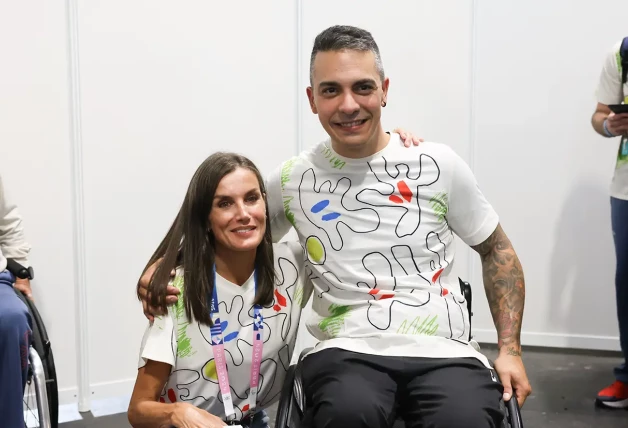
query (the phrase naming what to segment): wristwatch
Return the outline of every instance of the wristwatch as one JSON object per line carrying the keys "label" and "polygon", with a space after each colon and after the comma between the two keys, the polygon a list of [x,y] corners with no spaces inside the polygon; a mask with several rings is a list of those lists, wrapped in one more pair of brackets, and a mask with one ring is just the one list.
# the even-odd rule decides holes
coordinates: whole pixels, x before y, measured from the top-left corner
{"label": "wristwatch", "polygon": [[26,279],[30,280],[34,279],[34,271],[31,266],[25,267],[13,259],[7,259],[7,265],[6,269],[10,272],[16,277],[22,279]]}

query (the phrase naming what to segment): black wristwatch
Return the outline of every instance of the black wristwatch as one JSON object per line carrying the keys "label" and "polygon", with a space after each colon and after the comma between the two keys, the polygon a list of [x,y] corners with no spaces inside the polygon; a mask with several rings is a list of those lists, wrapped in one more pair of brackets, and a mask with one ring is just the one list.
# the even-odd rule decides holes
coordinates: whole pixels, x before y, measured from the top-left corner
{"label": "black wristwatch", "polygon": [[32,267],[25,267],[13,259],[7,259],[7,265],[6,269],[10,272],[17,278],[30,280],[34,279],[34,271]]}

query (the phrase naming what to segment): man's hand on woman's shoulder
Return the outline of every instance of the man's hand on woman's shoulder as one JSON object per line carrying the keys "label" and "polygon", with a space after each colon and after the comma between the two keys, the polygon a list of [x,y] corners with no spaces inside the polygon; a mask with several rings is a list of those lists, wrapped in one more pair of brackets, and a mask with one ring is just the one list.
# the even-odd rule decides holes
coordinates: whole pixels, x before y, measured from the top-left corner
{"label": "man's hand on woman's shoulder", "polygon": [[[156,262],[149,266],[139,280],[138,294],[142,303],[144,314],[151,323],[154,321],[154,316],[165,315],[159,309],[154,307],[149,304],[150,296],[149,285],[159,263],[163,260],[159,258]],[[168,286],[167,291],[166,303],[169,305],[176,303],[178,300],[178,296],[180,292],[176,287]],[[175,272],[174,269],[171,273],[171,277],[175,277]]]}

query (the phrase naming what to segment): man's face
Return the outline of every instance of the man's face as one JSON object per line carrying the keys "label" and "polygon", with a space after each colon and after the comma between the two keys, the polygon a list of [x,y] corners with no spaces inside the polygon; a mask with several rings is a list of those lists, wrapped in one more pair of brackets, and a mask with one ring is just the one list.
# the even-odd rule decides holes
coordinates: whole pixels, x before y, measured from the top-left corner
{"label": "man's face", "polygon": [[307,87],[307,93],[313,113],[317,114],[322,125],[333,141],[341,148],[348,152],[358,150],[367,143],[378,137],[378,133],[381,129],[380,124],[382,103],[386,100],[389,82],[388,78],[382,83],[376,66],[375,55],[369,51],[342,50],[338,51],[320,52],[315,56],[312,80],[312,87]]}

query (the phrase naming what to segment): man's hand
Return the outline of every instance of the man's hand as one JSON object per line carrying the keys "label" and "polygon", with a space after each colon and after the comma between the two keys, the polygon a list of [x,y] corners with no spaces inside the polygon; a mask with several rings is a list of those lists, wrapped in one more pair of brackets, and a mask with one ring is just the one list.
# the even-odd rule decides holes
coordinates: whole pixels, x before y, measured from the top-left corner
{"label": "man's hand", "polygon": [[23,279],[17,278],[15,282],[14,287],[20,291],[28,298],[32,301],[34,301],[34,299],[32,295],[32,291],[30,281],[29,279]]}
{"label": "man's hand", "polygon": [[411,133],[407,132],[401,128],[397,128],[393,130],[393,132],[399,134],[402,141],[405,147],[410,147],[411,144],[418,146],[422,141],[423,143],[424,139],[417,137],[416,137]]}
{"label": "man's hand", "polygon": [[494,363],[495,369],[504,388],[503,401],[509,401],[514,393],[520,407],[522,407],[526,399],[531,394],[532,389],[527,376],[520,353],[513,350],[508,351],[501,351]]}
{"label": "man's hand", "polygon": [[[142,276],[139,281],[139,293],[141,300],[144,314],[152,324],[155,315],[164,315],[160,310],[149,305],[150,295],[148,287],[158,265],[162,259],[159,259],[149,267]],[[178,299],[177,295],[181,293],[179,291],[176,287],[168,286],[166,292],[167,293],[166,302],[168,305],[176,303]],[[174,270],[170,274],[172,278],[176,275]]]}
{"label": "man's hand", "polygon": [[607,119],[607,128],[613,135],[617,136],[621,135],[628,134],[628,113],[615,114],[611,112]]}

